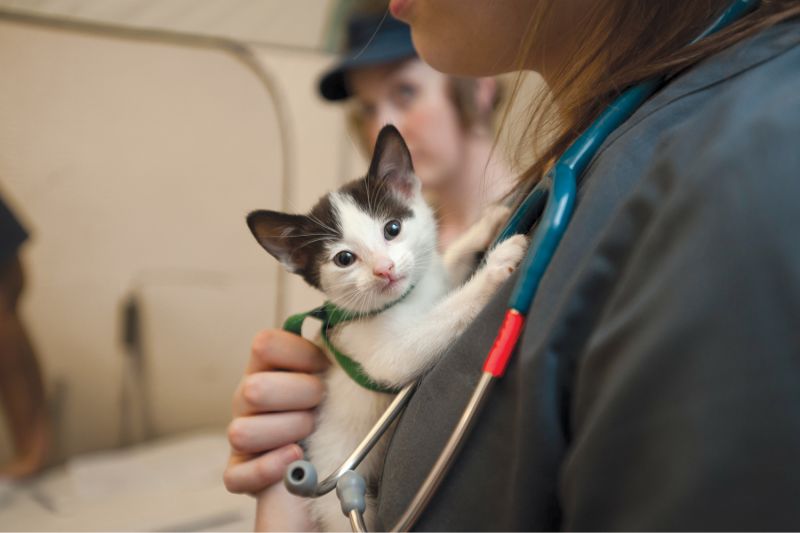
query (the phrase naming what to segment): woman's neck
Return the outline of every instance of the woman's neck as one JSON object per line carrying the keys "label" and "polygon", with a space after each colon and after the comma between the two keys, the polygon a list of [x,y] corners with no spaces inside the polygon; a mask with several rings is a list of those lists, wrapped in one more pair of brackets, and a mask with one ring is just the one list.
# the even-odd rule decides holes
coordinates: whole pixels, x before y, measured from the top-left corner
{"label": "woman's neck", "polygon": [[484,207],[501,199],[510,189],[512,176],[510,171],[499,155],[493,152],[493,143],[490,134],[481,132],[470,135],[466,142],[462,163],[454,176],[444,181],[445,185],[435,191],[439,236],[439,250],[445,249],[479,218]]}

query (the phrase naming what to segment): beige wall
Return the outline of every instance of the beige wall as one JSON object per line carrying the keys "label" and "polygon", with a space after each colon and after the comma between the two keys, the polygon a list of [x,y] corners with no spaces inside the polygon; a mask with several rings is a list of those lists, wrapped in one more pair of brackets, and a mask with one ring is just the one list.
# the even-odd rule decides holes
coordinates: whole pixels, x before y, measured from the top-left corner
{"label": "beige wall", "polygon": [[[329,58],[317,53],[265,48],[252,49],[259,67],[254,70],[229,51],[191,41],[151,39],[0,19],[0,189],[34,235],[24,252],[30,280],[23,311],[44,364],[49,389],[54,392],[59,456],[121,444],[123,435],[142,436],[139,416],[128,416],[122,426],[123,404],[135,414],[148,413],[150,434],[161,434],[208,425],[224,426],[228,418],[229,399],[247,357],[251,336],[261,327],[274,325],[290,311],[315,305],[320,299],[297,280],[279,277],[274,261],[255,244],[244,223],[244,215],[252,208],[291,208],[304,209],[343,178],[357,162],[337,108],[319,103],[312,84]],[[131,292],[141,301],[145,360],[143,379],[135,379],[120,342],[120,305]],[[291,182],[284,191],[281,134],[272,98],[258,73],[261,68],[275,81],[281,111],[289,120]],[[282,287],[291,305],[278,309],[276,295]]]}

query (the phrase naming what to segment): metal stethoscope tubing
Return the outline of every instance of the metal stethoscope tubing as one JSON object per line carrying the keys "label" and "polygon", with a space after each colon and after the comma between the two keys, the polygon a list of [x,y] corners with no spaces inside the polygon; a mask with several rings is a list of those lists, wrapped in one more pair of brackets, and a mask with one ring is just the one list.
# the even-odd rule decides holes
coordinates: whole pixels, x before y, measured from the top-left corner
{"label": "metal stethoscope tubing", "polygon": [[[484,405],[495,379],[503,375],[517,342],[540,281],[566,229],[575,205],[578,182],[589,163],[607,137],[636,111],[666,80],[659,78],[646,81],[623,92],[568,149],[519,206],[498,238],[497,243],[516,233],[526,233],[536,224],[530,250],[520,266],[520,275],[512,293],[505,318],[483,367],[483,372],[456,426],[429,473],[405,511],[390,531],[409,531],[424,510],[452,464]],[[298,495],[314,497],[324,494],[336,487],[344,515],[349,518],[353,531],[366,531],[363,519],[365,508],[365,482],[355,469],[405,407],[417,386],[416,381],[402,389],[363,441],[335,472],[318,485],[315,467],[305,461],[291,463],[284,481],[291,492]],[[694,43],[730,24],[757,7],[759,0],[734,0],[715,22],[689,44]]]}
{"label": "metal stethoscope tubing", "polygon": [[321,482],[317,483],[318,476],[316,469],[310,462],[303,460],[296,461],[290,464],[285,475],[284,482],[288,490],[295,495],[307,497],[319,497],[333,490],[344,474],[350,471],[354,471],[405,407],[417,386],[417,381],[402,388],[371,429],[354,450],[343,462],[340,467]]}

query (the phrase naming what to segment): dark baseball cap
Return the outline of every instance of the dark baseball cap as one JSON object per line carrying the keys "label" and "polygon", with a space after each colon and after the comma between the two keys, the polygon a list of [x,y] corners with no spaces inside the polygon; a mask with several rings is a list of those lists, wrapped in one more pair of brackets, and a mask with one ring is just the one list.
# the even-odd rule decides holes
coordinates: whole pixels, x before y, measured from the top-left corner
{"label": "dark baseball cap", "polygon": [[348,71],[358,68],[385,64],[416,56],[416,52],[413,45],[409,26],[387,14],[354,16],[348,23],[347,36],[343,58],[332,68],[321,76],[319,83],[319,90],[322,97],[330,101],[342,100],[351,96],[346,83],[346,75]]}

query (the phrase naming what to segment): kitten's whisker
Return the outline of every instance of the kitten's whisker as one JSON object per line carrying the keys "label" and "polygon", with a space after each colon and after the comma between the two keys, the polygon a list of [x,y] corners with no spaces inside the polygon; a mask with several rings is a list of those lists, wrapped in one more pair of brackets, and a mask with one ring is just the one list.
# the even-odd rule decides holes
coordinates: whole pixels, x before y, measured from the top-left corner
{"label": "kitten's whisker", "polygon": [[311,240],[302,243],[302,244],[298,245],[297,248],[298,249],[308,246],[317,242],[321,242],[331,240],[330,238],[319,238]]}
{"label": "kitten's whisker", "polygon": [[386,186],[386,182],[384,181],[379,184],[378,190],[384,193],[380,197],[380,202],[378,208],[376,212],[379,213],[383,212],[383,208],[386,201],[390,192],[386,192],[382,191]]}
{"label": "kitten's whisker", "polygon": [[303,238],[308,237],[317,236],[336,237],[332,234],[328,233],[293,233],[289,235],[288,234],[287,238]]}
{"label": "kitten's whisker", "polygon": [[315,215],[313,213],[309,213],[308,218],[310,220],[314,223],[331,232],[332,236],[333,235],[339,236],[340,232],[330,226],[326,224]]}
{"label": "kitten's whisker", "polygon": [[341,307],[350,309],[352,304],[358,301],[360,297],[360,292],[358,289],[358,287],[352,286],[352,283],[348,282],[347,285],[351,285],[351,290],[347,292],[340,297],[340,305]]}
{"label": "kitten's whisker", "polygon": [[371,211],[371,201],[369,191],[370,187],[366,178],[363,182],[366,195],[367,203],[367,207],[370,213]]}

